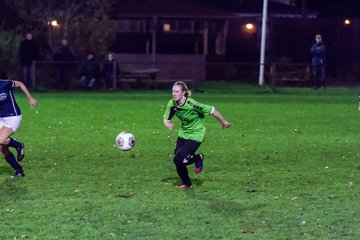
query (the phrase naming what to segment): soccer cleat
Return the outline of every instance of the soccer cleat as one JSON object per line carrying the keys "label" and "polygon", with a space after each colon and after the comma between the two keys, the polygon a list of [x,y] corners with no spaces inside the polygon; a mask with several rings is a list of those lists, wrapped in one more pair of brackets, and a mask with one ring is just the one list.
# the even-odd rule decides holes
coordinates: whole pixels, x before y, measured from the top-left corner
{"label": "soccer cleat", "polygon": [[17,170],[14,175],[14,177],[24,177],[25,175],[24,171],[22,170]]}
{"label": "soccer cleat", "polygon": [[16,149],[17,153],[17,161],[19,161],[19,162],[23,160],[25,153],[24,146],[23,142],[21,145],[22,146]]}
{"label": "soccer cleat", "polygon": [[175,187],[177,188],[184,189],[189,188],[192,186],[190,185],[182,184],[177,186]]}
{"label": "soccer cleat", "polygon": [[196,173],[200,173],[201,172],[203,168],[203,164],[204,156],[203,154],[199,154],[200,158],[200,160],[196,162],[195,163],[195,171]]}

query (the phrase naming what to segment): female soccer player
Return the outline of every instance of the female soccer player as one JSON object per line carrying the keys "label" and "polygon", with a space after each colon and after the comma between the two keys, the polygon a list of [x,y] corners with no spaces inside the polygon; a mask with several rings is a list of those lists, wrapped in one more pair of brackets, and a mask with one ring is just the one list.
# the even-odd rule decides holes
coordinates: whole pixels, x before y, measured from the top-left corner
{"label": "female soccer player", "polygon": [[[24,158],[24,144],[13,139],[11,135],[16,132],[20,124],[22,117],[20,109],[15,99],[13,91],[14,88],[20,88],[24,92],[28,99],[30,106],[33,107],[37,106],[37,100],[33,98],[27,88],[22,82],[10,80],[7,77],[6,72],[1,71],[0,78],[0,143],[1,145],[0,150],[4,155],[6,160],[16,172],[14,176],[21,177],[25,176],[22,166],[18,163]],[[17,160],[14,156],[9,149],[9,147],[15,148],[17,152]]]}
{"label": "female soccer player", "polygon": [[180,81],[176,81],[172,88],[172,94],[173,98],[168,102],[166,110],[163,117],[164,119],[164,125],[171,130],[175,127],[171,121],[174,115],[181,119],[182,125],[179,131],[176,146],[174,152],[174,157],[173,161],[176,167],[177,172],[183,183],[177,186],[179,188],[187,188],[191,187],[192,183],[187,170],[187,166],[195,162],[195,172],[200,173],[203,167],[204,154],[195,154],[203,141],[205,136],[205,126],[204,121],[205,115],[212,115],[219,121],[223,128],[228,128],[231,124],[225,120],[219,112],[214,107],[200,103],[191,98],[190,97],[191,93],[185,83]]}

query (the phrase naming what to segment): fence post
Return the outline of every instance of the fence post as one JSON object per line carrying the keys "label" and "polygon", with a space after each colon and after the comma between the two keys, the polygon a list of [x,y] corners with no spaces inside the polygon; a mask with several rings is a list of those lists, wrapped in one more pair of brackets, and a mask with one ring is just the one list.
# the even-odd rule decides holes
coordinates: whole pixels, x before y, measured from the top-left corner
{"label": "fence post", "polygon": [[276,85],[276,63],[272,63],[271,67],[270,68],[270,73],[271,83],[272,91],[275,91]]}
{"label": "fence post", "polygon": [[114,61],[112,62],[113,66],[112,79],[112,85],[113,89],[116,89],[116,81],[117,77],[115,76],[117,76],[116,61]]}

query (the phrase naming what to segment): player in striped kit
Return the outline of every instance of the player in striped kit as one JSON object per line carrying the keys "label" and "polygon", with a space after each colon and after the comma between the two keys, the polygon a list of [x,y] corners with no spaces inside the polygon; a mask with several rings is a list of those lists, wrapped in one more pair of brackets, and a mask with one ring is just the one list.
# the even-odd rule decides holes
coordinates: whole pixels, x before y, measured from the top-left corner
{"label": "player in striped kit", "polygon": [[215,107],[200,103],[190,97],[191,93],[184,82],[178,81],[172,86],[172,94],[173,98],[169,101],[163,117],[164,119],[164,124],[168,129],[172,130],[174,126],[171,122],[171,119],[175,116],[181,120],[182,124],[178,134],[178,138],[174,152],[174,159],[173,159],[178,174],[183,183],[177,186],[179,188],[187,188],[191,187],[192,183],[187,170],[187,166],[195,162],[195,172],[200,173],[203,167],[204,154],[195,154],[203,141],[205,136],[205,115],[213,115],[220,123],[223,128],[228,128],[231,124],[225,120],[219,112],[215,108]]}

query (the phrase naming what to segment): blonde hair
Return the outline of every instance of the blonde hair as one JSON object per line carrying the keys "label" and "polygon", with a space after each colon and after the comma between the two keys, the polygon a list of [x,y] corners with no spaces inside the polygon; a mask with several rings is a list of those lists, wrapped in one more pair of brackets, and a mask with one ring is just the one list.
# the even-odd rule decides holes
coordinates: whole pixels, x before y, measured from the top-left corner
{"label": "blonde hair", "polygon": [[181,81],[176,81],[178,82],[175,82],[173,86],[177,85],[180,86],[182,91],[185,91],[185,97],[189,97],[191,96],[191,92],[185,82]]}

